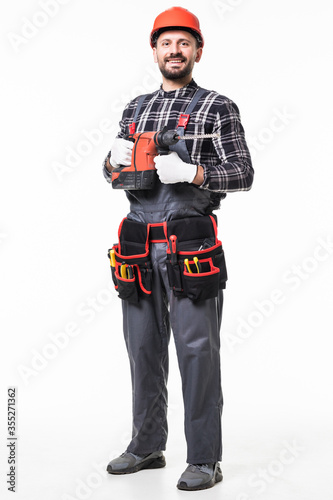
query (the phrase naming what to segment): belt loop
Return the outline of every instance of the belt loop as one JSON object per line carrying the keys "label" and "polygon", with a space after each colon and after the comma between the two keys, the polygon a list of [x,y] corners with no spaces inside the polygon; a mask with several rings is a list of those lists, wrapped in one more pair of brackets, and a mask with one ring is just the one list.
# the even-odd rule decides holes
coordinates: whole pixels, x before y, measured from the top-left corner
{"label": "belt loop", "polygon": [[160,222],[162,223],[157,223],[147,224],[148,238],[149,242],[154,243],[158,243],[167,242],[167,229],[166,222]]}

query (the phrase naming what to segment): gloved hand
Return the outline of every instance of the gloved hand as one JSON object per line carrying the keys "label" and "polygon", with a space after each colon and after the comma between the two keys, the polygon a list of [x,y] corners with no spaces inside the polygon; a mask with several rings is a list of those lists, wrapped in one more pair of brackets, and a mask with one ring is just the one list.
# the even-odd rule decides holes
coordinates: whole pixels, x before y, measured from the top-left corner
{"label": "gloved hand", "polygon": [[111,156],[109,160],[111,166],[115,168],[119,167],[119,165],[130,166],[131,162],[132,151],[134,144],[133,142],[120,138],[116,138],[112,146],[111,151]]}
{"label": "gloved hand", "polygon": [[154,158],[156,169],[161,182],[165,184],[171,184],[181,182],[186,182],[191,183],[194,179],[197,173],[197,166],[192,164],[185,163],[178,155],[176,152],[171,152],[170,154],[164,155],[159,155]]}

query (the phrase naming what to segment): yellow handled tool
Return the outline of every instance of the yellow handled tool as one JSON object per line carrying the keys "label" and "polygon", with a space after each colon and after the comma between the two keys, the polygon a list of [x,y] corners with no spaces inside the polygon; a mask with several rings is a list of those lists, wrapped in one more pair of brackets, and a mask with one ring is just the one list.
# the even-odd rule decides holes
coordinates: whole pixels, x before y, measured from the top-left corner
{"label": "yellow handled tool", "polygon": [[120,274],[123,279],[133,279],[133,270],[131,265],[127,265],[125,262],[123,262],[120,269]]}
{"label": "yellow handled tool", "polygon": [[111,249],[109,253],[110,263],[111,267],[115,267],[116,263],[115,254],[115,250],[113,249]]}
{"label": "yellow handled tool", "polygon": [[186,258],[184,261],[184,262],[189,273],[192,273],[192,271],[189,264],[189,260]]}
{"label": "yellow handled tool", "polygon": [[195,256],[193,259],[195,265],[197,269],[197,272],[200,273],[201,273],[201,266],[199,261],[197,257]]}
{"label": "yellow handled tool", "polygon": [[128,278],[127,273],[127,265],[124,263],[122,263],[121,267],[120,271],[121,269],[121,276],[123,279],[127,279]]}

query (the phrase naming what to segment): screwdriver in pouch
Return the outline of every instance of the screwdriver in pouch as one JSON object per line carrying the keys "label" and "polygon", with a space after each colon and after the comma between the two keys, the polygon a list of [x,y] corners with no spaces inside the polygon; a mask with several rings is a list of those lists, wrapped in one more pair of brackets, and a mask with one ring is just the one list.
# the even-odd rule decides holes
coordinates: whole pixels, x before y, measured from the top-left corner
{"label": "screwdriver in pouch", "polygon": [[171,235],[169,239],[169,244],[171,256],[170,261],[171,259],[171,264],[173,265],[177,264],[177,255],[178,247],[177,236],[175,235]]}
{"label": "screwdriver in pouch", "polygon": [[201,265],[198,259],[199,258],[195,256],[193,259],[195,265],[198,273],[201,273]]}
{"label": "screwdriver in pouch", "polygon": [[187,269],[188,273],[191,273],[192,275],[192,271],[191,268],[189,264],[189,260],[186,258],[184,261],[185,265]]}

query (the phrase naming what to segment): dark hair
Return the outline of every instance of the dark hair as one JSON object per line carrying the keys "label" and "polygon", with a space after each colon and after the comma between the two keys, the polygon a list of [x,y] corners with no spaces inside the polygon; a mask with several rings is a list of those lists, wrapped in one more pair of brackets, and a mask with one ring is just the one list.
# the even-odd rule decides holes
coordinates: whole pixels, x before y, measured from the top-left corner
{"label": "dark hair", "polygon": [[161,28],[154,33],[152,37],[152,42],[155,48],[159,37],[163,32],[168,31],[177,30],[186,31],[193,35],[196,41],[196,43],[197,49],[201,47],[202,45],[202,40],[199,34],[195,31],[191,29],[186,27],[176,26],[171,26],[169,27]]}

